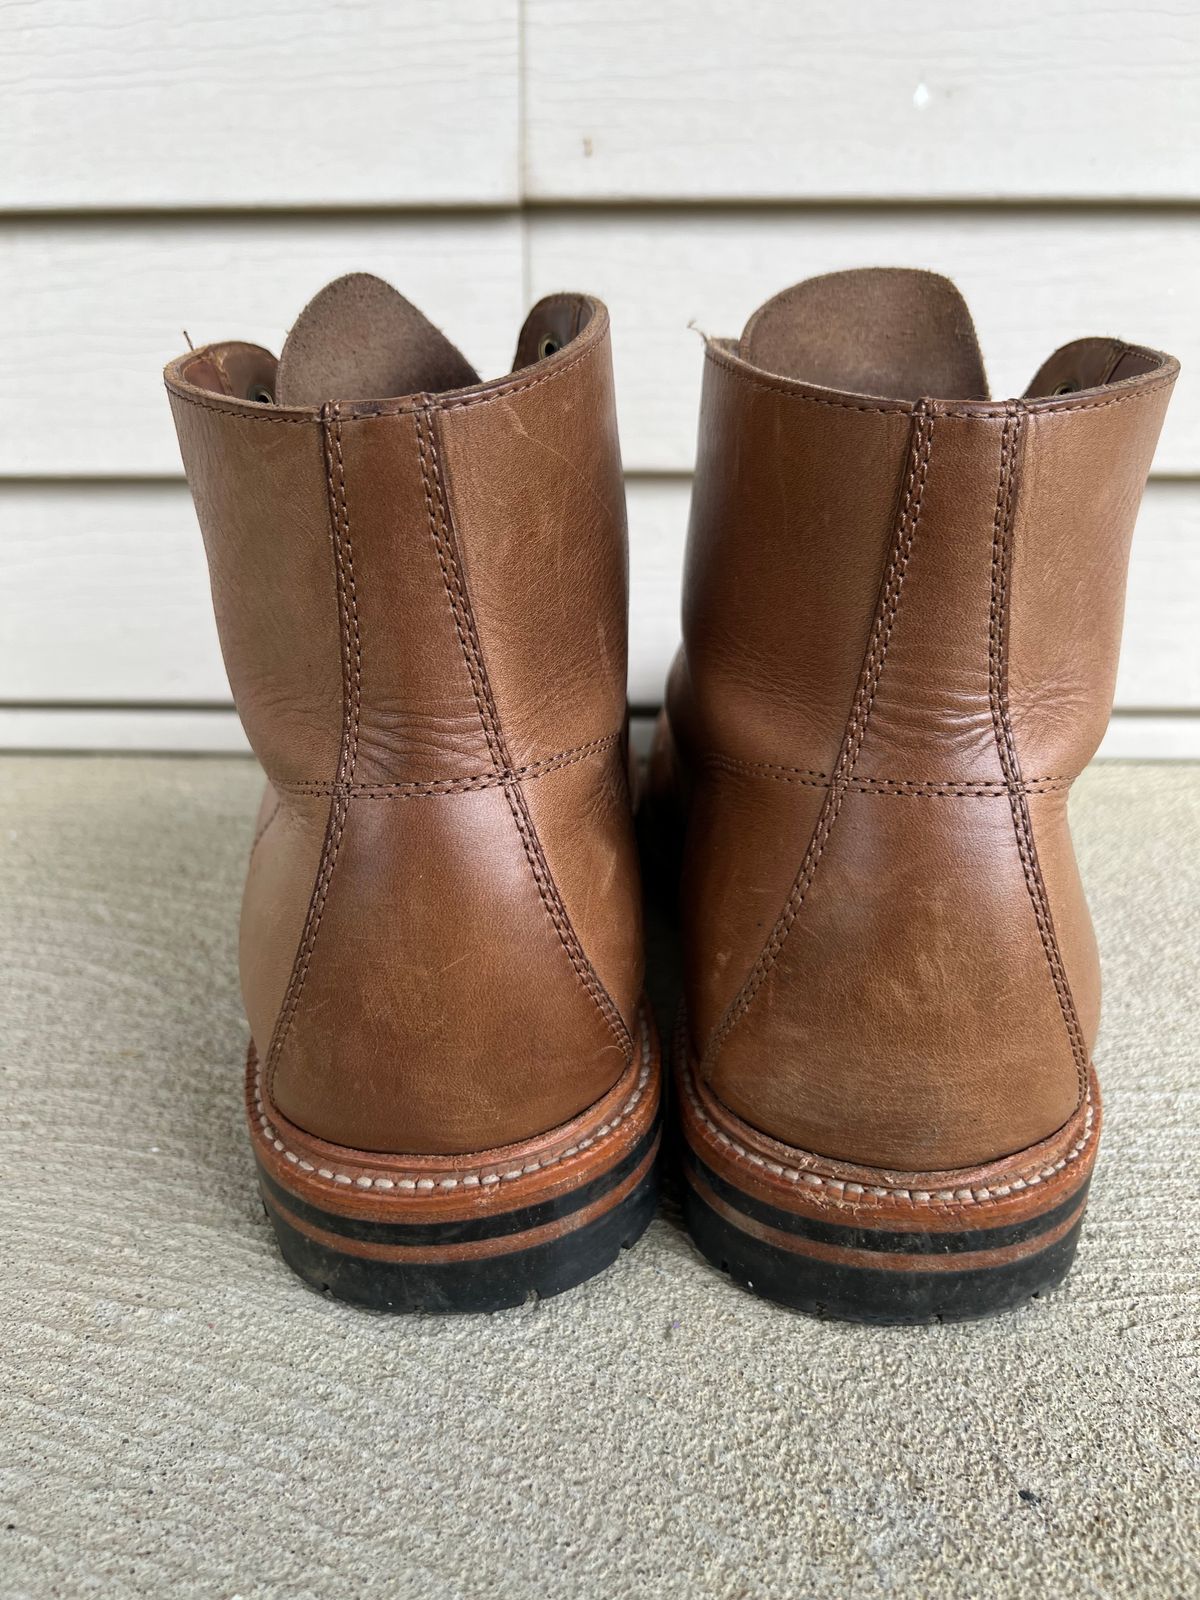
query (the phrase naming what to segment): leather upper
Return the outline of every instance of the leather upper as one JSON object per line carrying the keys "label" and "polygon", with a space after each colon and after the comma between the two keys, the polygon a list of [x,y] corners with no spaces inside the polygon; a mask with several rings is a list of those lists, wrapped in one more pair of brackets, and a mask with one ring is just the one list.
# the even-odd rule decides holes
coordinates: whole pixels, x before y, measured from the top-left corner
{"label": "leather upper", "polygon": [[841,273],[789,291],[754,316],[742,340],[708,342],[684,594],[683,647],[673,667],[653,761],[654,782],[685,800],[688,816],[682,891],[689,1037],[704,1080],[739,1117],[785,1144],[860,1163],[921,1172],[963,1167],[1025,1148],[1064,1125],[1080,1102],[1099,1016],[1098,957],[1067,828],[1067,789],[1096,749],[1111,711],[1130,535],[1177,366],[1170,358],[1113,340],[1083,340],[1052,357],[1023,399],[990,403],[969,317],[954,287],[928,273]]}
{"label": "leather upper", "polygon": [[[625,759],[627,541],[606,310],[583,296],[557,296],[534,309],[523,331],[514,374],[484,385],[432,325],[385,286],[359,275],[326,289],[301,317],[280,362],[255,346],[212,345],[173,362],[165,377],[205,543],[221,643],[240,716],[269,781],[247,879],[240,935],[244,1001],[272,1100],[285,1117],[321,1139],[366,1150],[453,1154],[517,1142],[566,1120],[605,1094],[629,1062],[641,977],[640,911]],[[461,387],[373,399],[370,386],[441,379]]]}

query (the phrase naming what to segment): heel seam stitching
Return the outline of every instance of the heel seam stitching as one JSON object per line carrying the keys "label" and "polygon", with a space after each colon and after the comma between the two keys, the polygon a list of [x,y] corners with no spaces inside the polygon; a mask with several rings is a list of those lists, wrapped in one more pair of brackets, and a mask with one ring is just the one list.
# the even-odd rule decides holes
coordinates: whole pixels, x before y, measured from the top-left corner
{"label": "heel seam stitching", "polygon": [[714,1032],[703,1056],[710,1065],[747,1011],[772,970],[808,894],[852,780],[870,721],[878,686],[884,670],[920,520],[935,421],[926,401],[920,401],[913,414],[907,473],[856,692],[844,731],[839,757],[808,846],[786,902],[759,957]]}
{"label": "heel seam stitching", "polygon": [[996,747],[1007,789],[1017,848],[1037,928],[1067,1034],[1077,1078],[1076,1110],[1083,1103],[1088,1091],[1088,1052],[1063,962],[1035,841],[1011,719],[1008,689],[1013,540],[1018,470],[1025,409],[1016,401],[1010,407],[1001,432],[1000,469],[993,530],[991,599],[989,615],[989,694]]}
{"label": "heel seam stitching", "polygon": [[[357,755],[361,709],[362,667],[361,635],[353,567],[350,518],[346,489],[339,402],[327,401],[321,411],[322,442],[325,459],[332,546],[338,604],[342,677],[342,738],[335,785],[352,785]],[[273,1089],[281,1055],[295,1019],[313,957],[349,811],[349,803],[343,791],[333,793],[322,856],[299,947],[272,1035],[265,1071],[268,1092]]]}

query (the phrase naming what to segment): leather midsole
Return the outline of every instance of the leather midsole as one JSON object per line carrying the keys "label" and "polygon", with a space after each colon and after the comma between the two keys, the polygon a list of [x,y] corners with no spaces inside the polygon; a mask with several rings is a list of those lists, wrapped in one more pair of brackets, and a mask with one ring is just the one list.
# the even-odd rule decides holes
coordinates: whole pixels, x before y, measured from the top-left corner
{"label": "leather midsole", "polygon": [[[932,1242],[936,1248],[908,1249],[896,1248],[896,1234],[874,1235],[872,1230],[847,1228],[842,1232],[860,1242],[853,1244],[834,1243],[765,1222],[719,1194],[698,1163],[688,1165],[687,1182],[708,1207],[732,1226],[784,1252],[835,1265],[881,1270],[932,1272],[958,1272],[1005,1265],[1037,1255],[1063,1238],[1079,1223],[1087,1204],[1086,1184],[1069,1199],[1063,1214],[1046,1226],[1011,1243],[995,1243],[972,1249],[959,1248],[957,1241],[966,1235],[910,1234],[909,1241]],[[1003,1236],[1009,1231],[1000,1227],[994,1231]],[[948,1248],[949,1240],[955,1240],[955,1248]],[[972,1242],[980,1236],[974,1232],[970,1236]]]}
{"label": "leather midsole", "polygon": [[[506,1227],[493,1235],[464,1240],[450,1238],[443,1242],[399,1243],[349,1236],[339,1227],[325,1228],[313,1219],[312,1207],[302,1216],[286,1202],[278,1186],[263,1184],[269,1210],[307,1238],[340,1253],[374,1261],[419,1264],[472,1261],[505,1255],[558,1239],[577,1231],[621,1204],[649,1176],[659,1150],[660,1134],[657,1126],[642,1144],[640,1157],[629,1171],[588,1202],[546,1221],[522,1227]],[[525,1213],[509,1213],[514,1222],[533,1208],[525,1208]],[[453,1233],[455,1224],[446,1224],[446,1232]],[[330,1216],[324,1220],[336,1224],[340,1219]]]}

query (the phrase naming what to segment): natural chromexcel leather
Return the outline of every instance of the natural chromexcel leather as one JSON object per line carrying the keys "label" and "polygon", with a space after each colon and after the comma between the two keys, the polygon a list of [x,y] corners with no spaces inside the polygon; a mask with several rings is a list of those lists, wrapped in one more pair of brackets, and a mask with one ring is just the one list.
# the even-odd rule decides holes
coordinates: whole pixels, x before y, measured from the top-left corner
{"label": "natural chromexcel leather", "polygon": [[990,402],[968,311],[952,284],[928,273],[874,271],[833,275],[786,291],[753,316],[741,341],[708,341],[684,592],[682,649],[673,667],[651,767],[658,801],[670,790],[688,809],[681,898],[690,1047],[703,1081],[741,1119],[786,1145],[857,1163],[921,1173],[970,1166],[1027,1148],[1065,1125],[1081,1103],[1099,1015],[1099,962],[1067,828],[1067,790],[1098,745],[1111,710],[1130,535],[1178,364],[1168,357],[1114,340],[1083,340],[1053,355],[1022,400]]}
{"label": "natural chromexcel leather", "polygon": [[269,780],[247,879],[241,929],[242,988],[270,1103],[308,1134],[359,1150],[440,1154],[485,1150],[536,1136],[598,1101],[631,1062],[641,974],[640,910],[625,758],[627,544],[606,310],[585,296],[555,296],[529,314],[511,376],[485,384],[422,314],[382,283],[357,274],[326,289],[302,314],[278,364],[267,351],[240,344],[211,345],[172,362],[165,377],[209,561],[221,645],[239,713]]}

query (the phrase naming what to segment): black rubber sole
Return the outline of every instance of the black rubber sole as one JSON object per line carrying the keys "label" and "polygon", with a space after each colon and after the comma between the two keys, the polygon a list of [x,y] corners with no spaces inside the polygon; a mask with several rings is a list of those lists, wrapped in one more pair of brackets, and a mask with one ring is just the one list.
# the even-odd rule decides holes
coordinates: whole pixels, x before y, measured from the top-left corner
{"label": "black rubber sole", "polygon": [[[878,1324],[914,1324],[978,1319],[1012,1309],[1056,1288],[1071,1268],[1083,1222],[1087,1182],[1051,1212],[1015,1227],[938,1233],[893,1233],[842,1226],[786,1213],[740,1193],[688,1153],[684,1162],[683,1205],[687,1227],[702,1254],[743,1288],[771,1301],[816,1316]],[[759,1237],[718,1212],[696,1188],[697,1178],[724,1208],[741,1212],[750,1226],[764,1225],[828,1250],[876,1254],[881,1261],[893,1256],[892,1266],[874,1266],[815,1259]],[[924,1270],[913,1262],[923,1256],[945,1263],[937,1270]],[[949,1262],[957,1255],[972,1256],[973,1265],[956,1271]],[[994,1251],[1001,1254],[995,1265],[974,1264]],[[1036,1248],[1039,1233],[1052,1236],[1044,1248]],[[1013,1251],[1027,1251],[1008,1261],[1002,1257]]]}
{"label": "black rubber sole", "polygon": [[[642,1236],[657,1210],[660,1118],[618,1164],[573,1191],[529,1206],[450,1222],[384,1223],[356,1219],[317,1208],[282,1189],[260,1165],[259,1176],[264,1205],[284,1260],[304,1281],[322,1293],[359,1306],[382,1311],[440,1313],[492,1312],[562,1293],[603,1271]],[[640,1174],[627,1192],[605,1209],[604,1197],[627,1182],[633,1174]],[[556,1231],[556,1225],[587,1209],[594,1213],[578,1226]],[[521,1244],[539,1229],[553,1235]],[[403,1259],[406,1250],[421,1259]]]}

